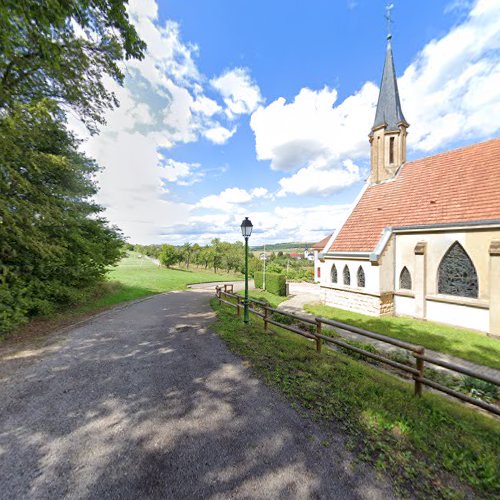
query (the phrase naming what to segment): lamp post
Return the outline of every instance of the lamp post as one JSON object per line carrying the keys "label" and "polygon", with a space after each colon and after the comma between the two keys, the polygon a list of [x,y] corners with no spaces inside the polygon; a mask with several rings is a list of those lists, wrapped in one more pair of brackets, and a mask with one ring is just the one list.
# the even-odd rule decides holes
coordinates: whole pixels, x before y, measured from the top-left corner
{"label": "lamp post", "polygon": [[245,285],[244,308],[244,323],[249,323],[248,298],[248,239],[251,234],[253,226],[251,222],[247,216],[241,223],[241,228],[242,234],[245,239]]}

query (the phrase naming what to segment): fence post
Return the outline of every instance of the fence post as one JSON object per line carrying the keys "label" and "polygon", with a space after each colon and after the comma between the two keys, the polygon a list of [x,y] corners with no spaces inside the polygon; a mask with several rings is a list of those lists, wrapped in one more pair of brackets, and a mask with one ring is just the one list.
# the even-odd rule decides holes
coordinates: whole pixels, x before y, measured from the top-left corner
{"label": "fence post", "polygon": [[268,309],[267,305],[264,305],[264,315],[263,319],[264,323],[264,328],[266,332],[268,329],[268,320],[267,322],[268,314]]}
{"label": "fence post", "polygon": [[219,305],[223,304],[222,303],[221,298],[221,289],[218,285],[216,288],[216,294],[219,300]]}
{"label": "fence post", "polygon": [[416,359],[416,368],[419,372],[418,376],[414,376],[415,383],[414,392],[415,396],[422,396],[423,385],[420,380],[424,377],[424,360],[416,356],[419,355],[423,356],[425,353],[425,348],[421,347],[414,355]]}
{"label": "fence post", "polygon": [[322,339],[317,335],[321,335],[322,329],[322,325],[321,321],[317,318],[315,318],[316,324],[316,349],[318,353],[321,353],[322,345]]}
{"label": "fence post", "polygon": [[241,316],[240,303],[240,296],[237,296],[237,316],[239,317]]}

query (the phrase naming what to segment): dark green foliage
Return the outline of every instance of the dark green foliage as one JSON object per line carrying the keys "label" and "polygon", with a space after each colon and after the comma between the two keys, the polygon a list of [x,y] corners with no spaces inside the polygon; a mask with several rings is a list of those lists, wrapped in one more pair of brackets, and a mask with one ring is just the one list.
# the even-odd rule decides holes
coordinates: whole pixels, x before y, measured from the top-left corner
{"label": "dark green foliage", "polygon": [[489,402],[497,401],[499,398],[499,391],[496,385],[482,380],[467,376],[464,376],[462,380],[460,385],[460,389],[468,394],[473,397]]}
{"label": "dark green foliage", "polygon": [[255,271],[253,275],[254,279],[255,287],[261,289],[263,288],[263,272],[259,271]]}
{"label": "dark green foliage", "polygon": [[142,58],[145,44],[138,36],[134,26],[129,22],[125,0],[3,0],[0,4],[0,109],[9,110],[19,103],[27,103],[47,98],[70,105],[89,126],[103,122],[103,111],[115,105],[115,97],[104,85],[103,80],[106,75],[121,84],[124,76],[119,64],[123,59]]}
{"label": "dark green foliage", "polygon": [[266,273],[266,290],[269,292],[279,296],[286,296],[286,279],[285,275],[281,274],[270,273]]}
{"label": "dark green foliage", "polygon": [[77,150],[78,143],[65,127],[63,117],[54,104],[45,101],[26,106],[17,106],[0,121],[0,332],[5,332],[34,315],[50,313],[59,306],[75,303],[104,277],[107,266],[120,259],[122,242],[119,232],[114,228],[110,228],[100,214],[101,208],[90,200],[97,190],[91,176],[98,170],[96,164]]}
{"label": "dark green foliage", "polygon": [[274,312],[272,315],[272,319],[275,321],[285,325],[291,325],[295,323],[295,319],[290,316],[278,312]]}

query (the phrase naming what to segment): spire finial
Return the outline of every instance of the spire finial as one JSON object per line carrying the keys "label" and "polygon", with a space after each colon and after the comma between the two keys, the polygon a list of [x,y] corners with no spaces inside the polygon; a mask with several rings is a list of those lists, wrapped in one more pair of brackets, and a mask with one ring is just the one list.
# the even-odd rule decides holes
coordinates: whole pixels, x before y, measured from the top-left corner
{"label": "spire finial", "polygon": [[385,17],[387,21],[387,40],[389,40],[392,38],[391,29],[391,24],[393,23],[392,18],[392,11],[394,7],[394,3],[389,3],[391,4],[386,5],[386,12]]}

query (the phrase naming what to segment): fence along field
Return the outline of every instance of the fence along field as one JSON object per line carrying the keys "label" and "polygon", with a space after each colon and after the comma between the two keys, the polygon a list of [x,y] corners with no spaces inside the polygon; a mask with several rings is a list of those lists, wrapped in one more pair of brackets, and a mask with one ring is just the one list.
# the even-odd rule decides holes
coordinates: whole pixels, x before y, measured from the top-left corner
{"label": "fence along field", "polygon": [[[479,407],[500,417],[500,408],[495,405],[476,399],[424,377],[425,363],[436,365],[445,368],[450,371],[476,378],[500,387],[500,380],[451,363],[439,360],[426,355],[424,347],[401,341],[343,323],[337,321],[319,317],[312,319],[272,308],[265,302],[249,298],[249,302],[255,307],[249,307],[249,312],[263,319],[265,332],[269,330],[269,324],[276,326],[315,341],[317,353],[321,353],[323,341],[330,343],[388,365],[411,375],[414,381],[414,390],[415,396],[422,396],[423,386],[428,386],[436,390],[447,394],[460,400]],[[359,335],[387,343],[410,352],[415,361],[415,368],[354,346],[346,342],[322,333],[322,325],[343,329]],[[236,315],[240,318],[243,305],[243,297],[233,293],[233,285],[224,285],[224,288],[216,286],[216,295],[220,303],[236,308]],[[313,327],[313,332],[273,320],[268,313],[277,313]]]}

